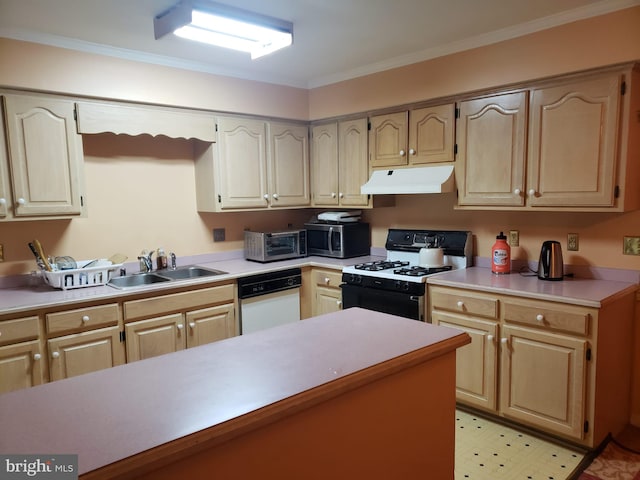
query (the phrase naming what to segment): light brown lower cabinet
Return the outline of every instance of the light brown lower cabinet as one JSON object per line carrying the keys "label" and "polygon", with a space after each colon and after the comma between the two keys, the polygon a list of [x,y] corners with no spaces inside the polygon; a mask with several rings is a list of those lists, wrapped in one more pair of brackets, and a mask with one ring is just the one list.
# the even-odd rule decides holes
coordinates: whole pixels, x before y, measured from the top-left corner
{"label": "light brown lower cabinet", "polygon": [[32,341],[22,342],[0,346],[0,394],[41,384],[44,380],[42,366],[43,362],[40,343],[37,339]]}
{"label": "light brown lower cabinet", "polygon": [[125,350],[120,336],[122,321],[119,305],[115,303],[107,304],[49,313],[45,314],[50,381],[54,381],[117,366],[125,363]]}
{"label": "light brown lower cabinet", "polygon": [[342,309],[342,292],[340,287],[341,281],[341,271],[337,270],[323,269],[314,269],[312,273],[312,285],[313,290],[312,297],[312,316],[316,316],[328,313],[332,313]]}
{"label": "light brown lower cabinet", "polygon": [[435,324],[463,330],[471,336],[473,342],[457,350],[456,381],[457,401],[461,404],[482,410],[591,448],[601,443],[609,433],[618,433],[628,421],[630,409],[629,398],[631,376],[632,324],[635,298],[633,294],[617,298],[597,308],[552,301],[483,292],[467,289],[430,285],[428,291],[431,321]]}
{"label": "light brown lower cabinet", "polygon": [[145,359],[220,340],[237,335],[236,304],[235,284],[230,284],[128,301],[124,302],[124,313],[127,362]]}

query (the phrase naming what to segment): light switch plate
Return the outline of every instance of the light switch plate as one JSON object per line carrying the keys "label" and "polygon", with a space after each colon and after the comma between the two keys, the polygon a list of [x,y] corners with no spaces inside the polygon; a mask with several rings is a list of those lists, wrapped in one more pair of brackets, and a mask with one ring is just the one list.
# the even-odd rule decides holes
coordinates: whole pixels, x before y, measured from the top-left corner
{"label": "light switch plate", "polygon": [[640,237],[625,236],[623,239],[623,254],[628,255],[640,255]]}
{"label": "light switch plate", "polygon": [[213,240],[214,242],[218,242],[225,241],[226,233],[224,228],[214,228],[213,231]]}

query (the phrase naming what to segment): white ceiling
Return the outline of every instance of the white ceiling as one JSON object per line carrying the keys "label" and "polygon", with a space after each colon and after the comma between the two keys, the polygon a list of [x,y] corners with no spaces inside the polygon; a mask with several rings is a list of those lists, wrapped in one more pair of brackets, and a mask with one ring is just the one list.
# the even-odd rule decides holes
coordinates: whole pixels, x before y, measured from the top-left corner
{"label": "white ceiling", "polygon": [[294,22],[294,43],[291,47],[253,61],[248,54],[195,43],[171,35],[154,40],[153,18],[175,4],[179,0],[0,0],[0,36],[199,71],[298,87],[311,88],[448,54],[640,4],[640,0],[217,0],[230,5]]}

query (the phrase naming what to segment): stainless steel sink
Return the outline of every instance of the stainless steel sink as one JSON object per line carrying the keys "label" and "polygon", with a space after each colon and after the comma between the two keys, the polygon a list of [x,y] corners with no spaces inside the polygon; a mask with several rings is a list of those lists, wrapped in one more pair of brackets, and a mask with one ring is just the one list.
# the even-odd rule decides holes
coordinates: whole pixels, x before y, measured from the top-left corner
{"label": "stainless steel sink", "polygon": [[107,284],[111,286],[120,289],[132,288],[147,285],[170,281],[172,280],[152,273],[144,273],[142,274],[136,274],[112,278]]}
{"label": "stainless steel sink", "polygon": [[221,271],[212,269],[208,269],[196,266],[186,266],[184,267],[179,267],[175,269],[167,269],[157,272],[157,275],[169,278],[173,280],[190,279],[214,276],[228,273]]}
{"label": "stainless steel sink", "polygon": [[226,274],[227,272],[190,265],[176,268],[177,269],[166,269],[150,273],[141,273],[112,278],[107,284],[118,289],[123,289],[139,287],[164,282],[168,282],[172,281],[208,277],[219,275]]}

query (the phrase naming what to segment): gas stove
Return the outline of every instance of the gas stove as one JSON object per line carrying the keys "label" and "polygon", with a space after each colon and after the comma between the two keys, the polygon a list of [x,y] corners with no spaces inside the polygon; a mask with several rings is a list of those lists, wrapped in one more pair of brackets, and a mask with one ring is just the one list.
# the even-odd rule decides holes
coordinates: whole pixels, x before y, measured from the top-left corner
{"label": "gas stove", "polygon": [[[342,268],[342,292],[343,308],[357,306],[424,321],[424,303],[426,278],[431,275],[454,269],[465,268],[472,265],[472,237],[469,231],[442,231],[389,229],[385,245],[388,257],[384,260],[357,264]],[[442,264],[433,266],[420,265],[420,249],[435,246],[443,249]]]}
{"label": "gas stove", "polygon": [[[386,242],[387,256],[386,260],[357,264],[343,268],[343,282],[355,284],[373,283],[380,288],[386,287],[396,289],[399,284],[400,289],[404,288],[400,282],[424,283],[429,275],[460,268],[465,268],[471,265],[472,257],[472,248],[471,233],[464,231],[442,231],[389,229]],[[436,266],[425,266],[419,264],[419,253],[421,248],[430,246],[436,241],[443,250],[443,264]],[[390,280],[390,282],[367,282],[366,277]]]}

